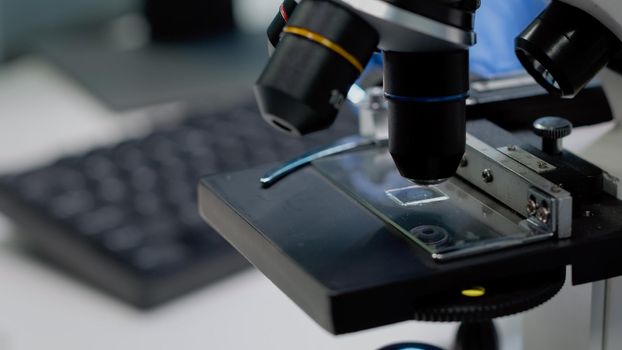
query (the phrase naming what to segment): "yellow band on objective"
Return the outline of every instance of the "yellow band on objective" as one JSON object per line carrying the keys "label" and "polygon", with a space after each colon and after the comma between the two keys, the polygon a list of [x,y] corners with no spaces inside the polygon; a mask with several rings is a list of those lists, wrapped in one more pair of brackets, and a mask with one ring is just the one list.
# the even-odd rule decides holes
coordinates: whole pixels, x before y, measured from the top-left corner
{"label": "yellow band on objective", "polygon": [[321,35],[308,30],[303,28],[298,27],[286,26],[283,30],[283,32],[293,34],[304,37],[321,45],[331,50],[339,55],[345,59],[353,65],[359,72],[363,72],[364,66],[360,63],[358,59],[353,56],[342,47],[336,43],[325,37]]}

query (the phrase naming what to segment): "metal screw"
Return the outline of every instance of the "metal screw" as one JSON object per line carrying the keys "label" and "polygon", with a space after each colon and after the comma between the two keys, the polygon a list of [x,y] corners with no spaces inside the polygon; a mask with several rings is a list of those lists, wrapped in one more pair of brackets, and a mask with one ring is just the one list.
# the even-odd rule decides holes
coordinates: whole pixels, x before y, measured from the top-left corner
{"label": "metal screw", "polygon": [[548,167],[547,163],[543,161],[538,161],[538,163],[537,163],[539,168],[542,169],[547,169]]}
{"label": "metal screw", "polygon": [[494,213],[495,212],[491,209],[485,206],[482,206],[481,209],[482,213],[484,217],[488,217]]}
{"label": "metal screw", "polygon": [[492,171],[489,169],[484,169],[482,173],[482,179],[483,179],[485,183],[491,183],[494,179]]}
{"label": "metal screw", "polygon": [[586,217],[591,217],[595,216],[595,213],[589,210],[585,210],[587,211],[584,211],[583,216]]}
{"label": "metal screw", "polygon": [[551,191],[554,193],[558,193],[562,191],[562,188],[559,186],[555,185],[551,187]]}
{"label": "metal screw", "polygon": [[551,213],[550,209],[544,206],[541,206],[537,211],[536,218],[541,222],[547,225],[550,219]]}
{"label": "metal screw", "polygon": [[468,165],[468,160],[466,156],[467,155],[464,155],[461,160],[460,165],[460,167],[467,167]]}
{"label": "metal screw", "polygon": [[529,199],[527,206],[527,210],[529,215],[532,216],[534,216],[537,212],[539,206],[536,200],[532,195]]}
{"label": "metal screw", "polygon": [[515,145],[508,145],[507,148],[508,151],[515,151],[517,150],[517,146]]}

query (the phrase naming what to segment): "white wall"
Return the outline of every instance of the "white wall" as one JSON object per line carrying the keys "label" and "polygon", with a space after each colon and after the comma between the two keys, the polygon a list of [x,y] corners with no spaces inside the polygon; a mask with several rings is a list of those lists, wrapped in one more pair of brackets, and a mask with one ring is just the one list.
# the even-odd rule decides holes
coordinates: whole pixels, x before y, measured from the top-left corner
{"label": "white wall", "polygon": [[12,51],[18,49],[26,41],[44,31],[57,27],[62,24],[78,23],[112,15],[136,6],[139,0],[106,0],[102,1],[86,0],[0,0],[0,60]]}
{"label": "white wall", "polygon": [[282,0],[233,0],[235,16],[238,27],[245,31],[254,32],[261,32],[266,30],[267,26],[277,13]]}

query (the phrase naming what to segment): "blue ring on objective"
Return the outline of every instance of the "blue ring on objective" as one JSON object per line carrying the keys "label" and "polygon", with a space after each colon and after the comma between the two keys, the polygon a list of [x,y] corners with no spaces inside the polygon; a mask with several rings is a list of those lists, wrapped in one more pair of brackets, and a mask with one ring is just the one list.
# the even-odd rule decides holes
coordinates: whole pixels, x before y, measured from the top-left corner
{"label": "blue ring on objective", "polygon": [[454,95],[440,96],[423,97],[409,96],[403,96],[390,94],[385,92],[385,97],[389,100],[400,102],[421,103],[434,103],[449,102],[461,100],[465,99],[469,97],[469,92]]}

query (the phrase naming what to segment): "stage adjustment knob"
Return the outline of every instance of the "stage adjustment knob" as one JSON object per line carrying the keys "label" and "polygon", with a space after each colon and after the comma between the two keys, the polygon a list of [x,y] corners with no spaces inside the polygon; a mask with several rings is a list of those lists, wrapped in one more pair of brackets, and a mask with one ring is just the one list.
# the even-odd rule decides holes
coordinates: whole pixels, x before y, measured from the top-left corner
{"label": "stage adjustment knob", "polygon": [[533,124],[533,130],[536,135],[542,138],[542,151],[552,155],[561,153],[563,149],[562,144],[562,139],[572,133],[572,126],[571,122],[564,118],[558,117],[544,117],[536,120]]}

